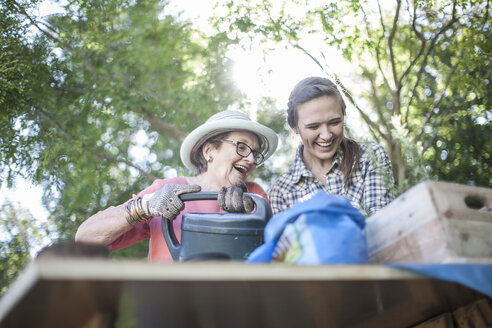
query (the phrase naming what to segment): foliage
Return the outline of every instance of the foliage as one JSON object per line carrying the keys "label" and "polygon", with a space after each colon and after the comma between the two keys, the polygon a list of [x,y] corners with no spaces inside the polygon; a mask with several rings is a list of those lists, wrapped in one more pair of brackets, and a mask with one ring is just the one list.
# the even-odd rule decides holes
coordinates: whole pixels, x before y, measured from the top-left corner
{"label": "foliage", "polygon": [[287,169],[289,163],[285,161],[287,159],[291,160],[293,151],[295,151],[288,142],[289,138],[289,132],[286,127],[286,119],[284,111],[273,109],[274,100],[265,96],[258,106],[256,113],[256,120],[261,123],[273,129],[277,134],[279,138],[279,143],[276,151],[269,160],[259,167],[253,172],[252,177],[268,191],[274,181],[275,177],[277,177]]}
{"label": "foliage", "polygon": [[180,142],[189,131],[213,113],[223,109],[240,97],[229,77],[230,62],[224,54],[230,41],[222,33],[209,37],[191,27],[189,23],[165,14],[166,4],[157,0],[127,1],[72,1],[66,4],[63,13],[44,18],[35,17],[26,2],[8,1],[7,17],[24,17],[37,32],[36,37],[26,38],[11,34],[17,52],[12,56],[27,63],[24,67],[18,66],[19,75],[26,79],[24,84],[9,76],[3,81],[15,86],[11,91],[2,85],[2,95],[6,94],[2,106],[2,121],[9,129],[0,133],[2,152],[0,167],[6,173],[5,180],[21,175],[45,187],[43,200],[50,213],[50,220],[57,225],[60,239],[72,239],[79,224],[97,211],[112,204],[122,203],[149,184],[154,178],[169,176],[184,172],[178,156]]}
{"label": "foliage", "polygon": [[[427,164],[422,155],[423,147],[420,142],[416,143],[415,144],[409,135],[409,131],[406,125],[401,125],[401,121],[399,117],[393,117],[392,127],[393,126],[392,134],[402,147],[402,152],[404,156],[404,161],[410,169],[406,171],[407,177],[397,185],[394,186],[393,193],[397,195],[410,188],[414,185],[415,182],[420,181],[436,179],[434,172],[432,172],[431,167]],[[387,185],[391,185],[389,182]]]}
{"label": "foliage", "polygon": [[[2,128],[0,135],[0,163],[7,165],[13,164],[13,160],[11,157],[22,142],[29,139],[29,135],[25,134],[21,135],[16,132],[21,127],[16,125],[13,119],[14,116],[23,116],[28,106],[28,100],[32,91],[36,86],[33,78],[36,74],[36,65],[43,57],[42,45],[34,45],[31,47],[27,45],[27,39],[28,25],[24,23],[24,19],[15,9],[15,5],[9,1],[5,1],[0,7],[0,101],[0,106],[1,110],[0,121]],[[19,163],[28,167],[33,163],[27,153]],[[5,178],[10,185],[13,181],[14,175],[9,171]],[[42,70],[42,64],[38,67]],[[36,3],[32,1],[32,6]]]}
{"label": "foliage", "polygon": [[[184,172],[179,159],[179,144],[186,134],[213,113],[226,108],[241,97],[229,77],[232,62],[224,56],[231,41],[223,34],[207,36],[191,27],[190,23],[166,14],[167,3],[157,0],[128,1],[124,0],[71,1],[64,4],[62,13],[44,17],[36,17],[39,1],[7,0],[0,5],[0,101],[2,129],[0,133],[0,182],[12,186],[16,177],[20,176],[44,187],[43,201],[50,214],[48,224],[53,225],[55,232],[49,236],[49,241],[41,238],[44,231],[33,217],[20,208],[3,205],[2,232],[2,293],[31,257],[31,253],[38,244],[73,239],[76,230],[82,221],[103,208],[126,201],[135,193],[147,186],[157,177],[168,177]],[[148,240],[113,253],[112,258],[133,257],[144,258],[148,250]]]}
{"label": "foliage", "polygon": [[46,222],[36,222],[30,212],[22,208],[20,204],[8,201],[0,206],[0,295],[4,294],[10,284],[24,267],[27,264],[32,260],[31,251],[38,249],[45,241],[42,239],[49,238],[50,232]]}
{"label": "foliage", "polygon": [[[439,179],[486,186],[492,185],[491,150],[492,116],[490,111],[491,89],[491,42],[489,2],[465,1],[423,1],[407,2],[396,0],[392,6],[375,1],[334,1],[317,5],[297,0],[288,3],[264,0],[238,3],[229,0],[224,6],[229,14],[217,18],[216,25],[218,29],[238,38],[250,37],[255,43],[276,41],[302,51],[326,72],[327,76],[335,80],[366,124],[371,137],[387,146],[400,192],[429,176],[417,173],[421,169],[406,159],[417,156]],[[339,54],[353,66],[351,86],[339,77],[347,72],[339,72],[326,52],[334,46]],[[396,131],[403,126],[408,132],[406,146]],[[422,152],[411,152],[411,144],[421,147]],[[317,39],[314,46],[307,41]]]}

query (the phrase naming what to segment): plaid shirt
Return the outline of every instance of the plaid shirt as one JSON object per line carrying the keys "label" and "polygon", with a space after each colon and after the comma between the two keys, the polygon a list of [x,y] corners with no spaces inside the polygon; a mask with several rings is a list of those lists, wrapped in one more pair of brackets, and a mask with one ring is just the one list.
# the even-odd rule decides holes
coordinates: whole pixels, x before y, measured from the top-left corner
{"label": "plaid shirt", "polygon": [[281,175],[275,182],[270,191],[269,197],[274,215],[289,208],[297,201],[308,196],[317,190],[322,189],[330,194],[346,197],[364,216],[370,216],[390,202],[393,198],[382,177],[387,174],[393,180],[389,157],[383,147],[375,143],[360,143],[361,149],[361,157],[358,167],[353,170],[345,187],[343,180],[343,173],[340,168],[343,151],[339,148],[335,155],[333,163],[326,175],[327,185],[323,185],[305,165],[301,157],[303,145],[299,146],[293,163],[289,170]]}

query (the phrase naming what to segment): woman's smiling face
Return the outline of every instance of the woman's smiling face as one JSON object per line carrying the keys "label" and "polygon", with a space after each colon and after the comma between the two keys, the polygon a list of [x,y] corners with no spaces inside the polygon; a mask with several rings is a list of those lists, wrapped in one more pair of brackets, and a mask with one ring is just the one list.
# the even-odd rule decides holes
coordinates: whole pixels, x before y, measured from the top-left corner
{"label": "woman's smiling face", "polygon": [[331,165],[335,154],[343,138],[343,118],[342,107],[335,97],[325,95],[311,100],[297,106],[298,123],[294,130],[300,135],[304,147],[303,154],[303,159],[307,166],[316,165],[324,169],[328,169]]}
{"label": "woman's smiling face", "polygon": [[[208,147],[205,148],[205,158],[212,157],[212,159],[208,164],[207,174],[211,174],[225,186],[233,186],[238,179],[245,181],[247,178],[256,167],[254,156],[251,152],[247,157],[243,157],[236,152],[236,145],[228,142],[222,142],[218,148]],[[252,149],[258,151],[260,150],[258,139],[256,135],[250,132],[244,131],[236,131],[230,133],[222,139],[230,141],[241,142],[247,145]]]}

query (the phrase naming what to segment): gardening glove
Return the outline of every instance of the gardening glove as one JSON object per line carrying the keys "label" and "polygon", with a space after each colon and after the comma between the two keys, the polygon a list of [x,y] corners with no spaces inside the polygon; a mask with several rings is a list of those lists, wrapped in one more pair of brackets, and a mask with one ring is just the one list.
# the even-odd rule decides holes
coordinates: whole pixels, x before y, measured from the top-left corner
{"label": "gardening glove", "polygon": [[161,216],[166,219],[170,220],[174,220],[179,213],[184,209],[184,203],[178,196],[185,193],[199,192],[202,188],[198,185],[168,184],[155,192],[150,194],[145,194],[142,198],[142,206],[147,214],[153,216]]}
{"label": "gardening glove", "polygon": [[254,203],[252,199],[249,195],[243,194],[248,191],[246,186],[244,182],[240,180],[236,180],[235,186],[227,187],[222,187],[218,195],[218,202],[221,209],[227,212],[238,213],[251,213],[254,208]]}

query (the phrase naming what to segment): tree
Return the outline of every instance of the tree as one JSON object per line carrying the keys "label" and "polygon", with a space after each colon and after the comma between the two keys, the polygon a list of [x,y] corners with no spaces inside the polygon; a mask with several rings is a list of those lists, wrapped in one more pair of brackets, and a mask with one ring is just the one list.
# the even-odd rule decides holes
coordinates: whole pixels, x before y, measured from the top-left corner
{"label": "tree", "polygon": [[4,294],[10,284],[18,274],[32,259],[32,252],[40,247],[45,241],[42,239],[49,239],[51,233],[46,222],[36,222],[30,212],[24,208],[18,203],[8,201],[0,206],[0,295]]}
{"label": "tree", "polygon": [[[324,69],[327,75],[337,81],[349,101],[357,110],[373,139],[386,144],[401,192],[421,180],[435,175],[439,178],[463,183],[492,186],[491,142],[492,138],[490,103],[491,62],[490,1],[444,1],[437,4],[432,1],[394,1],[391,6],[383,6],[380,1],[335,1],[318,6],[302,1],[292,1],[287,4],[266,0],[242,3],[226,2],[228,15],[218,18],[216,24],[218,29],[240,38],[249,37],[257,42],[262,35],[265,42],[273,40],[302,51]],[[355,87],[350,88],[326,55],[326,47],[335,47],[341,55],[354,66]],[[306,39],[312,39],[314,34],[320,40],[314,47],[307,44]],[[414,158],[420,154],[422,159]]]}
{"label": "tree", "polygon": [[[66,4],[63,14],[57,14],[46,18],[34,16],[29,2],[8,0],[2,10],[2,24],[12,26],[24,20],[37,32],[34,37],[23,37],[21,32],[10,35],[12,56],[26,65],[16,65],[18,75],[2,75],[2,123],[9,128],[0,132],[1,152],[0,169],[6,172],[3,179],[10,181],[19,174],[45,187],[43,200],[50,213],[50,219],[58,228],[58,239],[71,239],[81,222],[99,210],[110,205],[122,203],[157,177],[170,176],[184,171],[179,159],[179,146],[186,133],[217,111],[225,109],[241,96],[229,77],[231,63],[224,54],[230,41],[223,33],[210,37],[191,27],[189,23],[165,14],[166,4],[156,0],[126,1],[72,1]],[[18,19],[15,24],[8,21],[12,18]]]}
{"label": "tree", "polygon": [[[27,45],[28,25],[24,23],[23,17],[15,9],[15,4],[10,1],[5,1],[0,7],[0,45],[1,49],[0,56],[0,104],[1,112],[0,121],[2,128],[0,136],[1,158],[2,167],[15,164],[11,157],[19,147],[20,139],[25,140],[30,138],[26,135],[19,135],[16,131],[22,128],[15,119],[16,116],[21,117],[25,115],[28,101],[35,86],[33,79],[36,73],[37,58],[43,58],[43,49],[39,44]],[[11,185],[14,175],[8,170],[6,179]],[[32,163],[27,155],[22,164],[28,166]],[[26,4],[27,9],[29,4],[35,6],[35,1]]]}

